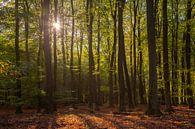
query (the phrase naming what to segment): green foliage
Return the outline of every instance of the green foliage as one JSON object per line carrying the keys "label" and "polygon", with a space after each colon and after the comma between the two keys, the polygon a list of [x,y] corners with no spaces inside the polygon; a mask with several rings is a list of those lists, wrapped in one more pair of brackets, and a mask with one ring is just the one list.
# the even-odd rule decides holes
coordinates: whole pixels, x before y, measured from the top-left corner
{"label": "green foliage", "polygon": [[[15,34],[15,17],[14,2],[13,0],[5,6],[0,6],[0,103],[14,105],[18,99],[15,97],[16,79],[21,75],[22,87],[22,99],[21,103],[24,105],[36,105],[37,101],[37,96],[46,96],[45,87],[45,70],[43,46],[43,34],[40,40],[40,35],[39,20],[42,11],[40,0],[34,0],[28,1],[30,13],[28,15],[24,11],[24,7],[23,0],[19,2],[20,33],[19,42],[21,59],[19,68],[15,66],[15,48],[14,44]],[[114,40],[113,29],[113,18],[111,14],[113,13],[116,0],[110,0],[103,0],[99,1],[94,1],[93,18],[93,53],[95,65],[95,69],[92,74],[96,77],[100,74],[101,82],[101,91],[107,94],[109,93],[108,81],[109,77],[111,53]],[[83,88],[83,94],[88,94],[88,78],[89,74],[88,49],[88,44],[86,16],[86,0],[74,0],[75,8],[75,32],[73,55],[74,53],[74,63],[73,70],[75,77],[75,86]],[[57,91],[56,95],[61,100],[72,101],[71,94],[64,92],[70,89],[70,45],[71,37],[72,17],[70,9],[70,1],[64,0],[64,8],[61,7],[62,3],[59,0],[59,19],[62,14],[65,16],[64,21],[65,22],[64,27],[67,31],[64,35],[65,41],[66,73],[66,85],[63,84],[63,66],[61,46],[61,31],[57,32],[57,54],[58,60]],[[191,61],[192,67],[190,71],[192,79],[192,87],[195,83],[195,42],[195,31],[194,8],[193,9],[192,19],[190,21],[186,21],[186,1],[181,0],[178,7],[179,20],[178,33],[178,70],[177,68],[178,76],[178,86],[180,91],[189,86],[182,87],[181,76],[182,71],[186,74],[187,70],[182,68],[181,65],[182,48],[185,47],[183,39],[183,35],[186,30],[186,23],[190,23],[191,27],[191,46],[192,54]],[[148,87],[148,63],[149,65],[148,56],[147,40],[146,15],[146,5],[145,0],[140,0],[138,7],[139,7],[136,19],[140,18],[140,27],[141,33],[140,37],[141,45],[142,46],[138,47],[138,30],[136,27],[136,49],[137,55],[135,56],[138,61],[138,53],[143,52],[143,63],[142,76],[147,91]],[[128,67],[128,72],[132,78],[132,73],[131,68],[134,69],[134,65],[130,65],[130,47],[133,41],[133,28],[134,22],[133,9],[133,1],[128,0],[125,5],[123,21],[126,55],[126,59]],[[176,10],[172,8],[172,3],[176,4],[175,1],[168,1],[168,13],[169,31],[168,35],[169,59],[170,69],[172,69],[172,55],[171,51],[172,47],[172,28],[175,24],[174,17]],[[159,28],[160,32],[159,37],[156,37],[157,50],[156,51],[162,55],[162,0],[159,0],[158,11],[156,15],[159,17]],[[30,59],[29,66],[28,66],[26,61],[25,40],[25,25],[24,20],[27,15],[29,17],[29,32],[28,43]],[[101,39],[100,48],[100,71],[97,71],[98,64],[97,63],[97,45],[98,39],[97,35],[98,27],[98,13],[100,16],[100,35]],[[162,63],[162,57],[160,66],[157,66],[158,76],[158,84],[159,88],[164,88],[163,70]],[[78,65],[78,56],[80,44],[81,32],[83,32],[83,46],[81,59],[81,69]],[[52,24],[53,18],[53,5],[51,5],[50,29],[51,47],[53,40],[53,28]],[[40,41],[42,42],[41,54],[40,58],[41,62],[41,66],[37,66],[38,50]],[[117,57],[116,59],[116,66],[113,70],[112,68],[113,74],[117,74]],[[40,83],[40,88],[36,86],[39,81]],[[37,76],[37,71],[40,71],[40,76]],[[79,74],[81,74],[81,80],[79,80]],[[116,83],[116,91],[118,91],[118,87]],[[4,1],[0,0],[0,4]],[[116,57],[119,55],[116,52]],[[174,80],[170,79],[171,83]]]}

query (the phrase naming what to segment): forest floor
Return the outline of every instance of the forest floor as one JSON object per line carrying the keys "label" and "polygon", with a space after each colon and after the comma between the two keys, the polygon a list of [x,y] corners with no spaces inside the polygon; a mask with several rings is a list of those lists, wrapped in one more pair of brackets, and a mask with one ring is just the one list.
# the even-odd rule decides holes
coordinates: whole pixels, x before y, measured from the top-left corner
{"label": "forest floor", "polygon": [[[139,106],[135,109],[130,112],[126,112],[121,114],[112,113],[116,111],[116,108],[101,107],[99,112],[90,113],[87,107],[80,105],[77,109],[73,109],[67,106],[60,106],[57,112],[52,115],[48,115],[36,113],[36,111],[31,109],[23,109],[24,113],[19,115],[14,114],[14,110],[7,108],[0,108],[0,129],[181,129],[195,129],[195,110],[189,110],[187,106],[180,106],[174,107],[175,111],[174,113],[170,114],[163,113],[163,115],[159,117],[151,117],[144,115],[144,110],[147,106]],[[162,109],[163,111],[163,106]]]}

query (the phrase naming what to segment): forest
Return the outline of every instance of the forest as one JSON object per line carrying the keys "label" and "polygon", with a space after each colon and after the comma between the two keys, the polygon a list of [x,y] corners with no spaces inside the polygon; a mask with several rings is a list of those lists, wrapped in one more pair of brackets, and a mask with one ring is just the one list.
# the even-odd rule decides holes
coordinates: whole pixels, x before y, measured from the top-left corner
{"label": "forest", "polygon": [[176,129],[180,128],[185,129],[195,129],[195,0],[0,0],[0,129],[115,129]]}

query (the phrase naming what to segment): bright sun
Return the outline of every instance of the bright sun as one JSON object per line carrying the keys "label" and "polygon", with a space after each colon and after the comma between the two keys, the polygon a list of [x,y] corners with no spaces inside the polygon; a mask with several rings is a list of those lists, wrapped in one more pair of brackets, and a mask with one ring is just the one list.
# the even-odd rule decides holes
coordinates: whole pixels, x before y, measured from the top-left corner
{"label": "bright sun", "polygon": [[57,28],[56,29],[56,30],[60,30],[60,23],[56,22],[54,24],[53,22],[53,27]]}

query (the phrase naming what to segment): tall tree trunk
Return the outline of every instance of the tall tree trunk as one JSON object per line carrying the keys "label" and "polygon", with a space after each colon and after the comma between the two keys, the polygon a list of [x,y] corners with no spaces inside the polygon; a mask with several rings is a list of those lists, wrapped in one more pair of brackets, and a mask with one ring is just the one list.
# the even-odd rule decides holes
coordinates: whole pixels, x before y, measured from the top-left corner
{"label": "tall tree trunk", "polygon": [[[42,48],[43,50],[42,46],[42,42],[43,38],[42,40],[43,28],[43,11],[41,11],[41,15],[39,19],[39,43],[38,48],[39,46],[38,50],[37,59],[37,87],[39,91],[40,92],[41,88],[41,63],[42,59],[41,61],[42,53]],[[37,112],[39,113],[41,110],[41,98],[40,93],[39,94],[38,92],[37,99],[38,103],[37,104]],[[41,1],[41,7],[43,7],[43,1]]]}
{"label": "tall tree trunk", "polygon": [[[74,2],[75,1],[71,0],[71,4],[72,18],[72,29],[71,42],[70,57],[70,65],[71,79],[71,89],[72,97],[75,98],[76,92],[74,80],[74,64],[73,60],[74,56],[73,55],[74,40],[75,28],[74,30],[75,26],[74,11]],[[75,107],[74,102],[72,106]]]}
{"label": "tall tree trunk", "polygon": [[172,0],[172,10],[173,8],[172,15],[172,57],[171,55],[172,59],[172,101],[174,105],[177,105],[178,103],[178,89],[177,74],[177,63],[178,63],[177,59],[178,61],[177,56],[177,49],[178,33],[178,9],[177,11],[178,5],[178,0],[176,2],[176,6],[175,4]]}
{"label": "tall tree trunk", "polygon": [[126,85],[128,90],[127,94],[128,92],[128,108],[131,109],[135,107],[135,103],[133,97],[133,91],[130,83],[130,79],[127,67],[126,58],[125,52],[125,48],[124,46],[123,54],[124,58],[123,56],[124,60],[124,65],[123,63],[124,67],[123,65],[124,69],[125,77],[126,81]]}
{"label": "tall tree trunk", "polygon": [[87,0],[87,5],[86,9],[87,13],[86,17],[87,21],[87,25],[88,39],[88,45],[89,61],[89,108],[91,109],[95,109],[95,106],[97,106],[96,100],[97,94],[96,83],[95,78],[93,74],[93,73],[95,69],[93,54],[92,45],[92,38],[93,34],[92,36],[93,28],[92,29],[93,21],[93,11],[92,13],[93,7],[93,1],[91,0]]}
{"label": "tall tree trunk", "polygon": [[80,41],[79,52],[78,59],[79,73],[79,82],[80,86],[78,88],[78,94],[79,98],[82,98],[83,89],[82,84],[82,76],[81,75],[82,71],[81,67],[82,63],[82,59],[83,47],[83,31],[81,27],[80,34]]}
{"label": "tall tree trunk", "polygon": [[174,62],[175,66],[175,84],[177,87],[175,92],[176,92],[175,104],[178,104],[179,103],[179,99],[178,96],[179,98],[178,85],[178,64],[179,66],[178,61],[178,37],[179,23],[179,18],[178,14],[179,16],[178,12],[179,14],[178,10],[179,4],[179,0],[176,0],[176,5],[175,9],[176,7],[175,12],[176,12],[175,19],[176,23],[175,34],[175,47],[174,56],[174,60],[175,64]]}
{"label": "tall tree trunk", "polygon": [[148,40],[148,44],[149,62],[149,93],[148,104],[148,108],[146,113],[150,115],[159,115],[161,114],[159,104],[158,95],[157,78],[156,61],[156,50],[155,33],[155,24],[154,9],[153,5],[154,5],[152,0],[146,0],[147,8],[147,24]]}
{"label": "tall tree trunk", "polygon": [[164,110],[168,112],[173,111],[173,109],[171,105],[170,87],[170,77],[169,79],[170,75],[169,70],[168,53],[168,28],[167,13],[167,0],[163,0],[163,6],[162,4],[163,8],[162,6],[163,10],[163,69],[164,73],[163,76],[164,74],[165,88],[165,101],[166,107],[167,108]]}
{"label": "tall tree trunk", "polygon": [[[130,83],[129,76],[126,63],[125,46],[124,41],[123,24],[123,13],[125,2],[124,0],[118,0],[118,32],[119,36],[118,42],[119,46],[118,53],[118,72],[119,88],[119,110],[120,112],[125,111],[125,80],[126,78],[126,82],[127,88],[130,87]],[[130,94],[128,95],[129,101],[129,107],[132,108],[134,107],[133,99],[132,94]],[[132,93],[132,89],[128,89],[130,90],[130,93]]]}
{"label": "tall tree trunk", "polygon": [[139,55],[139,90],[140,102],[141,104],[145,104],[147,103],[146,100],[146,92],[145,85],[143,83],[143,72],[142,74],[143,70],[143,54],[142,50],[141,46],[142,48],[141,41],[141,26],[140,28],[141,24],[140,26],[141,17],[139,15],[138,20],[138,27],[137,25],[138,33],[138,41]]}
{"label": "tall tree trunk", "polygon": [[[156,32],[155,33],[157,48],[157,65],[158,67],[157,72],[157,76],[159,80],[163,80],[162,77],[162,52],[161,43],[162,45],[161,40],[161,27],[162,22],[160,14],[159,0],[155,0],[155,6],[154,4],[155,10],[155,28]],[[159,87],[159,89],[161,93],[160,103],[163,104],[165,104],[165,98],[164,87],[163,87],[160,85],[162,85],[162,81],[157,81],[157,85],[161,86],[161,87]]]}
{"label": "tall tree trunk", "polygon": [[185,72],[184,73],[185,69],[185,49],[184,45],[186,40],[185,41],[186,37],[186,35],[184,32],[183,37],[183,43],[182,48],[181,63],[182,70],[181,73],[181,85],[182,83],[181,94],[182,95],[181,102],[182,104],[186,104],[186,91],[185,87],[186,83]]}
{"label": "tall tree trunk", "polygon": [[186,58],[187,74],[187,78],[186,82],[187,86],[187,91],[188,99],[189,109],[192,109],[193,107],[193,95],[191,83],[191,71],[190,73],[191,67],[191,34],[190,36],[191,28],[191,20],[190,22],[191,18],[192,8],[192,4],[191,0],[187,0],[187,14],[186,19],[187,17],[186,21],[187,19],[186,26],[187,30],[186,31]]}
{"label": "tall tree trunk", "polygon": [[[53,36],[54,42],[53,46],[54,52],[54,56],[53,54],[54,58],[54,81],[53,79],[54,83],[53,85],[54,89],[54,95],[56,90],[57,76],[57,29],[55,26],[53,31],[54,33],[54,38]],[[58,8],[58,0],[54,0],[54,20],[55,24],[59,24],[57,22]],[[54,110],[58,110],[56,108],[56,104],[54,100]]]}
{"label": "tall tree trunk", "polygon": [[26,61],[26,73],[28,77],[29,74],[30,61],[29,50],[28,44],[29,34],[29,6],[27,0],[24,1],[24,5],[25,19],[25,47]]}
{"label": "tall tree trunk", "polygon": [[43,18],[43,23],[44,39],[44,53],[45,57],[46,77],[46,85],[45,89],[46,93],[46,98],[45,113],[53,113],[54,109],[53,91],[54,90],[53,83],[52,71],[51,56],[52,56],[51,52],[50,41],[49,24],[49,17],[50,9],[49,4],[50,6],[50,0],[44,0],[44,5],[43,3],[44,7]]}
{"label": "tall tree trunk", "polygon": [[[19,43],[19,14],[18,7],[19,9],[18,5],[19,7],[18,2],[18,0],[15,0],[15,47],[16,63],[16,67],[19,68],[20,66],[20,58]],[[15,113],[17,114],[22,113],[21,104],[21,77],[19,74],[16,79],[16,94],[17,98],[16,111]]]}
{"label": "tall tree trunk", "polygon": [[114,42],[113,43],[111,57],[110,63],[109,74],[109,106],[112,107],[114,106],[114,102],[113,98],[114,98],[113,92],[114,88],[113,79],[114,81],[113,76],[113,72],[115,72],[114,65],[116,58],[116,52],[117,36],[117,18],[116,20],[117,16],[117,2],[114,1],[113,4],[111,0],[110,0],[110,5],[111,7],[114,6],[114,10],[111,10],[111,13],[114,24],[113,29]]}
{"label": "tall tree trunk", "polygon": [[97,22],[98,27],[98,31],[97,42],[98,42],[97,47],[97,73],[98,71],[97,78],[97,89],[98,93],[97,96],[97,100],[98,104],[102,105],[101,104],[100,102],[101,100],[100,101],[101,97],[100,99],[101,92],[100,88],[101,89],[100,85],[101,86],[100,69],[100,46],[101,38],[100,25],[101,19],[99,9],[100,11],[100,7],[99,6],[98,13],[98,22],[97,20],[98,24]]}
{"label": "tall tree trunk", "polygon": [[64,38],[64,34],[67,35],[67,31],[65,34],[64,31],[65,31],[64,26],[65,22],[63,21],[65,21],[64,16],[64,0],[61,0],[61,46],[62,52],[63,66],[63,86],[65,89],[66,85],[66,62],[65,51],[65,47],[64,43],[65,45]]}
{"label": "tall tree trunk", "polygon": [[[134,84],[134,76],[133,61],[133,40],[132,40],[134,35],[133,34],[134,29],[131,30],[132,33],[130,35],[130,74],[131,72],[130,76],[130,80],[132,85],[130,87],[128,90],[128,94],[130,94],[130,88],[132,89],[132,93],[133,103],[136,103],[134,102],[135,100],[135,94],[136,88]],[[132,10],[132,4],[130,1],[130,15],[133,15]],[[131,18],[131,26],[135,26],[133,24],[133,18]]]}
{"label": "tall tree trunk", "polygon": [[137,19],[137,5],[139,0],[137,1],[138,0],[134,0],[133,4],[134,2],[134,18],[133,33],[133,61],[134,65],[133,78],[133,82],[132,80],[133,84],[134,89],[133,87],[134,91],[133,92],[134,94],[134,99],[133,97],[135,104],[139,103],[137,101],[137,96],[138,98],[137,93],[137,69],[136,54],[136,33]]}

